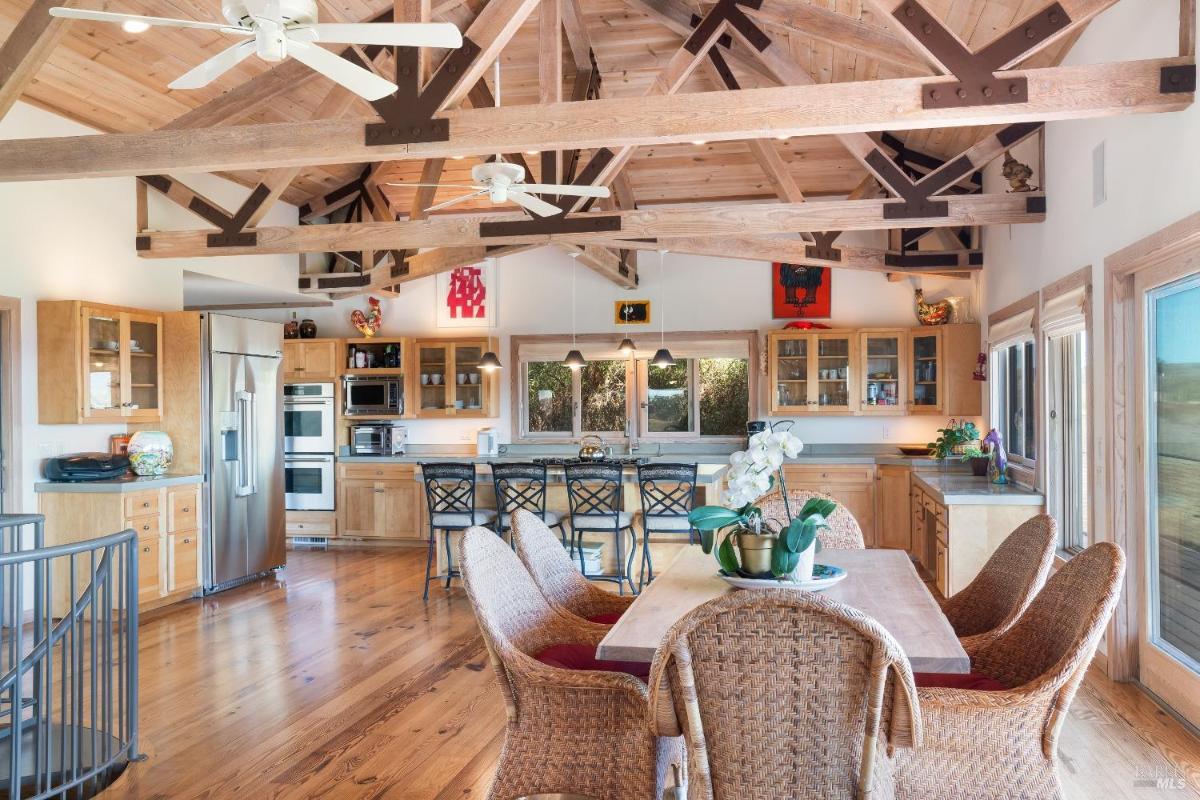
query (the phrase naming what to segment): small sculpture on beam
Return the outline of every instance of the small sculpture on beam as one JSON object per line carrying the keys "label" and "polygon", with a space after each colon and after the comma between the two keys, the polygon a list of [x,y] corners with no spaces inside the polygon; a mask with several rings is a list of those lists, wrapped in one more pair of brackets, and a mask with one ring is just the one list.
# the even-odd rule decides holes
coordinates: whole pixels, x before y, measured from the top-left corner
{"label": "small sculpture on beam", "polygon": [[1016,160],[1009,151],[1005,151],[1005,161],[1002,165],[1002,175],[1008,181],[1011,188],[1007,191],[1013,193],[1037,191],[1038,187],[1029,185],[1028,181],[1032,178],[1033,174],[1031,167]]}

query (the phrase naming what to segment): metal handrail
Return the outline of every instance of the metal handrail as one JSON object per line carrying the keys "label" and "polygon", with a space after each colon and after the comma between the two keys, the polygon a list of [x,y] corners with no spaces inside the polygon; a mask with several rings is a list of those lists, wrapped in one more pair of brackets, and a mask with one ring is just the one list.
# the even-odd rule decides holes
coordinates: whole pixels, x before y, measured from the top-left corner
{"label": "metal handrail", "polygon": [[7,785],[10,800],[44,800],[67,797],[90,797],[108,785],[137,754],[137,538],[133,529],[67,545],[44,546],[44,518],[40,515],[0,515],[0,655],[0,786]]}

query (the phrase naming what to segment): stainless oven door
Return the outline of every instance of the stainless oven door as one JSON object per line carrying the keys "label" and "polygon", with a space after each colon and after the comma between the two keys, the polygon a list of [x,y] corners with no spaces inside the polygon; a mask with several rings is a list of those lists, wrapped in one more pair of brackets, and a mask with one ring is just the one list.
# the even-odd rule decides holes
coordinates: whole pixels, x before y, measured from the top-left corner
{"label": "stainless oven door", "polygon": [[335,404],[333,398],[295,398],[289,397],[284,400],[284,453],[333,453],[335,449]]}
{"label": "stainless oven door", "polygon": [[334,496],[334,457],[330,455],[284,455],[285,483],[285,501],[287,510],[308,510],[333,511],[335,507]]}

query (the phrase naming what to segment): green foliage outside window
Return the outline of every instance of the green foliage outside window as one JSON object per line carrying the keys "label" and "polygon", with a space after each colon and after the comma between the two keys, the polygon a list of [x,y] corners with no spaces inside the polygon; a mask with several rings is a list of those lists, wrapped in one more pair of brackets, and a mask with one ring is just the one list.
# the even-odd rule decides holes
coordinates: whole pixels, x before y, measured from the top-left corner
{"label": "green foliage outside window", "polygon": [[558,362],[530,362],[527,366],[527,400],[529,431],[533,433],[544,432],[572,432],[572,378],[570,368]]}
{"label": "green foliage outside window", "polygon": [[700,435],[740,436],[745,434],[748,418],[749,396],[747,359],[731,358],[716,358],[699,360],[700,404]]}

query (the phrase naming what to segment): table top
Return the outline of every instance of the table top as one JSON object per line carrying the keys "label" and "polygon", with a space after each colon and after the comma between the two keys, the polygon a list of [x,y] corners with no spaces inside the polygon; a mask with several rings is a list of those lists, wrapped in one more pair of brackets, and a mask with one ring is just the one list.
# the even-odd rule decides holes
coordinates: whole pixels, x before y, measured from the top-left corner
{"label": "table top", "polygon": [[[904,551],[879,549],[851,550],[826,549],[817,554],[817,562],[845,568],[849,576],[823,592],[825,596],[853,607],[875,618],[894,636],[909,658],[915,672],[967,673],[971,664],[949,623]],[[650,662],[661,639],[677,620],[698,606],[733,589],[718,576],[715,556],[704,554],[699,547],[684,547],[668,568],[645,589],[599,644],[597,654],[600,659]]]}

